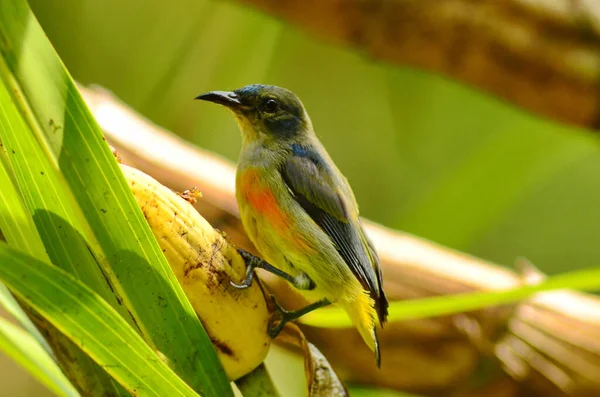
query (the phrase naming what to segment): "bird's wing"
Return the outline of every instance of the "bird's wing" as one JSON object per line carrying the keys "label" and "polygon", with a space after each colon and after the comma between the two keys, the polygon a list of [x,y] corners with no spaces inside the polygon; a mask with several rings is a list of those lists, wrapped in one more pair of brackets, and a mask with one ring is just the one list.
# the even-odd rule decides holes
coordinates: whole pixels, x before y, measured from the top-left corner
{"label": "bird's wing", "polygon": [[283,179],[292,193],[295,199],[314,221],[331,239],[345,262],[364,288],[368,291],[375,302],[379,318],[382,323],[387,315],[387,300],[382,289],[381,273],[378,258],[362,228],[356,213],[354,199],[345,194],[335,183],[335,176],[333,172],[321,158],[315,153],[305,148],[293,152],[283,164],[280,170]]}
{"label": "bird's wing", "polygon": [[372,242],[361,227],[360,227],[361,238],[364,244],[368,247],[369,253],[373,267],[375,271],[378,282],[379,292],[379,300],[376,300],[377,307],[376,307],[378,314],[381,326],[383,326],[383,323],[387,320],[388,312],[388,301],[386,296],[383,290],[382,273],[380,260]]}

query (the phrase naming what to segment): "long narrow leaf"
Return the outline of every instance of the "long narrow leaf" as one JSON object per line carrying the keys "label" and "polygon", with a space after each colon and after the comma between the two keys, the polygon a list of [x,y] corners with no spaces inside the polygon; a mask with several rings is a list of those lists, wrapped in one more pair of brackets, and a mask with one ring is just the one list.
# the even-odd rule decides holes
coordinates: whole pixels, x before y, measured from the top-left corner
{"label": "long narrow leaf", "polygon": [[[12,179],[7,168],[9,166],[6,152],[3,146],[0,149],[0,230],[2,234],[7,242],[13,242],[26,249],[24,250],[40,259],[47,258],[45,252],[44,248],[34,223],[26,209],[19,194],[16,190],[13,184]],[[5,286],[0,284],[0,305],[4,307],[38,342],[45,349],[50,353],[50,348],[42,336]]]}
{"label": "long narrow leaf", "polygon": [[[480,309],[487,307],[512,303],[529,297],[537,293],[560,289],[575,289],[583,291],[591,291],[600,290],[600,268],[589,269],[552,276],[539,284],[523,286],[509,290],[488,292],[469,293],[431,297],[406,301],[397,301],[390,304],[388,321],[399,321],[453,314]],[[345,313],[337,308],[328,308],[310,313],[301,319],[302,323],[309,325],[327,327],[347,327],[353,325]]]}
{"label": "long narrow leaf", "polygon": [[26,302],[72,340],[77,342],[88,355],[103,365],[104,369],[129,391],[139,396],[197,396],[195,392],[167,366],[163,363],[159,357],[124,320],[100,297],[80,282],[57,267],[42,262],[0,243],[0,279],[20,298]]}
{"label": "long narrow leaf", "polygon": [[[30,202],[37,201],[29,210],[46,209],[41,214],[49,218],[43,222],[47,230],[39,230],[48,250],[51,240],[61,245],[66,243],[55,239],[61,233],[55,229],[61,224],[72,232],[67,240],[85,239],[93,255],[103,267],[103,274],[118,297],[118,302],[110,301],[116,309],[121,303],[128,313],[123,315],[133,322],[148,343],[169,358],[170,365],[195,389],[208,396],[231,396],[232,392],[219,361],[207,335],[176,280],[146,223],[98,127],[83,102],[75,86],[24,0],[0,1],[0,49],[3,58],[0,72],[14,100],[50,164],[61,171],[59,175],[44,174],[31,163],[36,160],[30,151],[17,148],[24,140],[13,131],[13,141],[4,143],[13,146],[8,156],[21,176],[19,184],[32,186],[29,197]],[[61,255],[71,259],[71,271],[94,288],[99,284],[97,266],[86,258],[82,264],[72,262],[79,257],[64,249]],[[75,205],[69,207],[69,196],[57,191],[61,185],[61,177],[70,190]],[[55,212],[46,210],[52,206],[63,206],[62,219],[54,219]],[[50,190],[41,190],[43,175],[54,179],[44,185]],[[79,222],[79,214],[85,214],[86,222]],[[53,263],[61,263],[51,255]],[[82,252],[83,259],[91,255]]]}
{"label": "long narrow leaf", "polygon": [[[4,226],[5,235],[14,235],[12,241],[22,250],[41,260],[49,260],[84,282],[108,301],[116,301],[98,266],[95,258],[87,245],[93,245],[93,236],[88,230],[81,213],[62,176],[47,157],[19,113],[5,85],[0,82],[0,136],[8,153],[8,159],[29,214],[15,218],[10,211],[3,214],[6,221],[13,220]],[[32,218],[37,231],[32,231],[27,217]],[[11,200],[7,205],[14,204],[15,197],[13,193]],[[2,60],[0,60],[0,73],[2,70]],[[8,186],[6,194],[11,194]],[[41,238],[42,245],[38,244]]]}
{"label": "long narrow leaf", "polygon": [[[105,281],[100,275],[95,261],[83,240],[69,221],[71,215],[64,203],[69,201],[62,190],[56,188],[59,177],[54,169],[44,159],[39,147],[33,140],[23,121],[12,103],[3,83],[0,81],[0,133],[4,138],[3,149],[10,148],[10,153],[3,155],[0,173],[0,227],[9,245],[47,263],[52,259],[58,264],[64,266],[85,279],[99,291],[105,299],[115,299]],[[42,319],[38,319],[38,325],[54,348],[58,361],[75,386],[90,396],[122,395],[126,392],[119,384],[115,383],[101,367],[92,360],[71,341]],[[0,296],[4,305],[23,325],[45,345],[36,329],[8,291],[4,290]],[[14,184],[21,181],[21,195]],[[88,272],[81,272],[87,267]]]}
{"label": "long narrow leaf", "polygon": [[17,362],[42,383],[55,393],[61,396],[76,397],[80,395],[74,388],[49,355],[30,334],[0,317],[0,349],[6,354]]}

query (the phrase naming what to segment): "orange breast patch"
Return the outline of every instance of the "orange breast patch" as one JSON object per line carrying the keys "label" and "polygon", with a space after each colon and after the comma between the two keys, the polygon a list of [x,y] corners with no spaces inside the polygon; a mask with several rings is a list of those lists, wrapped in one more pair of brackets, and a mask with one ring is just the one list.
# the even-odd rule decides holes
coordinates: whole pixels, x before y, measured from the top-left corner
{"label": "orange breast patch", "polygon": [[276,197],[273,191],[261,181],[257,170],[249,169],[241,176],[240,185],[245,202],[258,214],[262,216],[273,229],[270,231],[262,231],[267,233],[272,232],[279,234],[285,240],[290,244],[289,248],[299,249],[308,255],[314,250],[313,245],[308,241],[295,229],[296,225],[292,216],[287,214],[280,206]]}
{"label": "orange breast patch", "polygon": [[261,183],[257,171],[253,170],[249,170],[242,176],[241,185],[243,192],[243,196],[247,202],[255,211],[264,216],[275,229],[279,232],[285,231],[289,225],[289,221],[288,217],[281,209],[278,204],[274,194],[270,189]]}

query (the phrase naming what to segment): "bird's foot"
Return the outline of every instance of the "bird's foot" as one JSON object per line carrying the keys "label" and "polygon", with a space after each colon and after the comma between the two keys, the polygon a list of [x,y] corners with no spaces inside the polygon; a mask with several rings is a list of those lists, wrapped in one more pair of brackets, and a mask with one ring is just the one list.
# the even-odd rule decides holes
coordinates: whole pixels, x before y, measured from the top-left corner
{"label": "bird's foot", "polygon": [[246,277],[242,283],[238,284],[230,280],[230,284],[234,287],[240,289],[248,288],[252,282],[255,268],[261,268],[290,282],[295,288],[302,290],[311,290],[315,288],[315,284],[313,282],[306,274],[302,273],[294,277],[283,271],[273,266],[267,262],[252,254],[240,248],[236,249],[246,264]]}
{"label": "bird's foot", "polygon": [[268,328],[268,332],[269,336],[274,340],[284,327],[286,323],[295,319],[293,316],[294,311],[288,311],[283,308],[277,301],[275,297],[271,294],[271,300],[274,308],[275,314],[277,318],[272,319],[269,323]]}
{"label": "bird's foot", "polygon": [[260,267],[261,262],[264,262],[261,259],[240,248],[236,248],[238,252],[244,261],[246,265],[246,276],[242,283],[238,284],[230,280],[230,285],[238,289],[245,289],[251,286],[254,274],[254,270],[256,267]]}
{"label": "bird's foot", "polygon": [[[285,310],[277,301],[272,294],[271,298],[276,316],[280,318],[269,321],[268,333],[271,338],[275,338],[281,331],[287,322],[293,321],[312,311],[330,304],[330,303],[326,298],[308,305],[300,309],[292,311]],[[275,324],[279,319],[279,323]]]}

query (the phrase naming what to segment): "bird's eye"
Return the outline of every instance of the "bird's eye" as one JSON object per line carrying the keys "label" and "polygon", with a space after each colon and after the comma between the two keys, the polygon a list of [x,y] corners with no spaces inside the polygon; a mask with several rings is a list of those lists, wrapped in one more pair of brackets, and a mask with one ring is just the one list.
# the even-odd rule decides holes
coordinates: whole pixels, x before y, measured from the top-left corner
{"label": "bird's eye", "polygon": [[264,104],[264,111],[266,111],[268,113],[274,113],[278,110],[279,106],[278,102],[274,99],[270,98],[271,99],[267,99]]}

